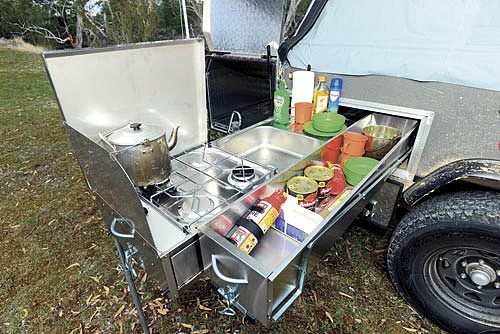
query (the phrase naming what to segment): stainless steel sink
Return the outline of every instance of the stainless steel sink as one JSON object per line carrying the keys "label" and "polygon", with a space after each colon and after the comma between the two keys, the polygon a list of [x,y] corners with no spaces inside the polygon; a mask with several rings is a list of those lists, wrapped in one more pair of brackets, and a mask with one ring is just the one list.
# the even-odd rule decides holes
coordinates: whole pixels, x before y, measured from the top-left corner
{"label": "stainless steel sink", "polygon": [[271,126],[260,126],[244,132],[225,137],[214,142],[213,145],[225,151],[237,154],[247,159],[263,165],[275,167],[279,171],[289,168],[302,158],[321,146],[322,143],[316,139],[295,133],[275,128]]}

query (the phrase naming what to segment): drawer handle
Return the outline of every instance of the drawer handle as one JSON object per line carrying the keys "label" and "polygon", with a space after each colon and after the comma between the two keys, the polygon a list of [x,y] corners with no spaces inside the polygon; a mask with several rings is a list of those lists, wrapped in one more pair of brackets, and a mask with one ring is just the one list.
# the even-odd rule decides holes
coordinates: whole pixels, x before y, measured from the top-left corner
{"label": "drawer handle", "polygon": [[[129,238],[131,239],[135,237],[135,225],[130,219],[122,218],[114,218],[110,226],[110,232],[114,237],[125,238]],[[128,226],[129,232],[130,233],[123,233],[116,231],[116,225],[119,223],[123,223]]]}
{"label": "drawer handle", "polygon": [[213,270],[217,277],[226,282],[234,284],[247,284],[248,282],[247,278],[232,278],[222,274],[217,265],[217,259],[216,255],[212,254],[211,258]]}

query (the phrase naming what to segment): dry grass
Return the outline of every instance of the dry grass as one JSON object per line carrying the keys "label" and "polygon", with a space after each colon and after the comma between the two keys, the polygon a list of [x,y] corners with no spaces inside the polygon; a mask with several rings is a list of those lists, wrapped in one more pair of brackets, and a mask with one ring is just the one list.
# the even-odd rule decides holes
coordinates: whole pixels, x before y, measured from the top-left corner
{"label": "dry grass", "polygon": [[0,38],[0,49],[6,49],[14,51],[33,53],[39,54],[41,52],[45,49],[39,46],[35,46],[31,44],[26,42],[21,38],[20,37],[16,37],[12,39],[10,39]]}
{"label": "dry grass", "polygon": [[[23,52],[0,51],[0,217],[0,333],[139,333],[140,329],[122,274],[115,270],[118,260],[95,203],[87,189],[78,165],[67,140],[58,110],[39,56]],[[303,294],[290,310],[269,330],[261,326],[244,323],[240,315],[229,318],[218,313],[222,307],[218,295],[211,290],[209,280],[199,280],[194,288],[183,295],[183,301],[178,304],[159,298],[146,279],[138,282],[146,309],[146,314],[154,333],[407,333],[436,333],[440,331],[423,319],[399,298],[388,279],[385,269],[385,247],[387,236],[376,235],[354,226],[332,249],[309,275]]]}

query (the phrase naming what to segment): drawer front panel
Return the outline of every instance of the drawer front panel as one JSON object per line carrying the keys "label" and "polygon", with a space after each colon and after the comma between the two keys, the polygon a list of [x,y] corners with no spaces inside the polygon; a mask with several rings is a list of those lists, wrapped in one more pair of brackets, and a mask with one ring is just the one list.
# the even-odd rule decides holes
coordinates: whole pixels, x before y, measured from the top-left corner
{"label": "drawer front panel", "polygon": [[[202,251],[203,264],[213,284],[219,289],[219,293],[229,295],[230,299],[234,298],[232,305],[264,324],[269,324],[268,299],[268,281],[266,276],[254,270],[251,266],[234,256],[233,252],[229,250],[218,242],[218,235],[211,235],[210,230],[200,238],[200,243]],[[240,251],[235,248],[234,251]]]}

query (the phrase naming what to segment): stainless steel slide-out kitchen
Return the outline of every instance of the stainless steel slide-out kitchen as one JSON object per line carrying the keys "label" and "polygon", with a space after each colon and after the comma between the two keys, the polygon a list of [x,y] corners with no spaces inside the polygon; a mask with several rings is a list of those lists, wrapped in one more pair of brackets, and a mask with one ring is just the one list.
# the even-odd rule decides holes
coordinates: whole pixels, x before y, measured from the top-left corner
{"label": "stainless steel slide-out kitchen", "polygon": [[[133,258],[163,290],[176,299],[199,277],[208,275],[227,304],[226,313],[231,315],[236,309],[266,325],[280,318],[301,293],[307,272],[360,213],[364,212],[366,204],[389,176],[397,176],[403,183],[414,175],[433,115],[425,111],[344,99],[338,111],[351,115],[346,127],[339,135],[348,131],[361,133],[364,128],[373,125],[389,126],[401,130],[401,138],[355,186],[334,206],[327,206],[317,214],[317,225],[299,240],[273,227],[263,236],[249,255],[217,231],[217,226],[233,224],[260,200],[283,188],[288,179],[298,174],[313,161],[321,160],[321,151],[333,138],[319,139],[273,127],[269,118],[212,141],[208,140],[208,124],[204,42],[198,39],[147,43],[99,49],[44,53],[44,60],[60,106],[69,138],[90,188],[97,199],[104,217],[122,253],[122,265],[129,274],[128,284],[140,311],[140,298],[135,292]],[[91,98],[75,101],[75,91]],[[167,142],[165,134],[172,132],[174,137]],[[135,166],[141,166],[141,172],[136,172]],[[156,167],[149,170],[143,167],[148,165]]]}

